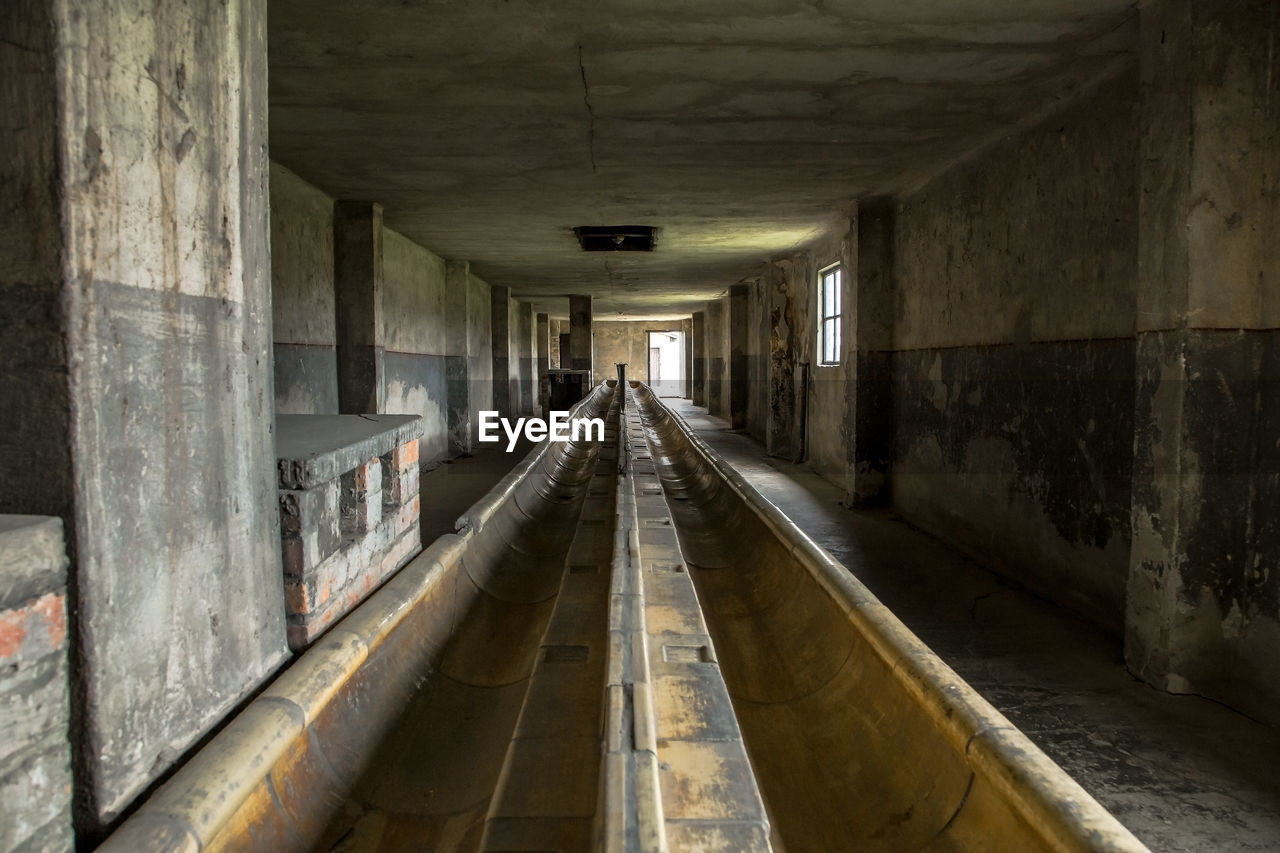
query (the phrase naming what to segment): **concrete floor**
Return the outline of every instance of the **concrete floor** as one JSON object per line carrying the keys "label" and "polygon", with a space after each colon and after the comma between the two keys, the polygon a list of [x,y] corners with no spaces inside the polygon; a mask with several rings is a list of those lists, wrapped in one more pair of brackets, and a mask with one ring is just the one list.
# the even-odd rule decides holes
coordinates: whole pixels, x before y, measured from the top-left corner
{"label": "concrete floor", "polygon": [[[664,400],[755,487],[840,560],[936,652],[1155,851],[1280,850],[1280,733],[1205,698],[1164,694],[1131,678],[1122,666],[1120,640],[1011,585],[937,539],[914,528],[887,511],[852,511],[841,506],[841,490],[805,467],[766,457],[760,444],[684,400]],[[473,456],[444,464],[423,475],[423,543],[453,529],[453,521],[524,456],[527,445],[510,454],[487,445]]]}

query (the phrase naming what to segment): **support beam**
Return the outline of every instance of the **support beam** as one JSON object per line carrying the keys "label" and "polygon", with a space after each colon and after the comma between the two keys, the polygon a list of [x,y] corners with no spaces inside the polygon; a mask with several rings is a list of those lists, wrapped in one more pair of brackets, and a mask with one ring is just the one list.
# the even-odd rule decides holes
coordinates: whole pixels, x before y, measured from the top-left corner
{"label": "support beam", "polygon": [[339,409],[344,414],[380,413],[385,402],[385,351],[378,339],[382,325],[381,307],[383,286],[383,210],[381,205],[364,201],[340,200],[335,205],[334,220],[335,299]]}
{"label": "support beam", "polygon": [[1190,0],[1169,0],[1143,6],[1140,21],[1142,188],[1140,199],[1132,544],[1127,591],[1126,662],[1142,680],[1171,691],[1209,695],[1274,724],[1280,716],[1280,574],[1274,570],[1274,555],[1280,551],[1280,446],[1280,407],[1274,391],[1280,381],[1280,262],[1274,238],[1280,218],[1280,148],[1275,131],[1275,113],[1260,106],[1279,98],[1270,65],[1276,24],[1271,3],[1204,4]]}
{"label": "support beam", "polygon": [[536,396],[536,375],[534,355],[534,321],[532,305],[526,302],[516,302],[517,324],[517,348],[513,357],[518,358],[519,386],[520,391],[519,412],[525,415],[533,414]]}
{"label": "support beam", "polygon": [[683,398],[688,400],[692,398],[694,352],[692,328],[693,322],[691,318],[685,318],[680,325],[684,339],[684,389]]}
{"label": "support beam", "polygon": [[519,400],[512,397],[510,377],[511,373],[511,313],[509,288],[495,285],[491,287],[492,389],[492,407],[503,416],[511,416]]}
{"label": "support beam", "polygon": [[592,370],[593,343],[592,332],[592,298],[588,295],[573,295],[569,297],[570,305],[569,336],[569,368],[576,370]]}
{"label": "support beam", "polygon": [[[48,602],[48,628],[27,633],[28,642],[58,641],[64,628],[70,631],[76,844],[90,850],[110,823],[273,673],[286,657],[273,427],[271,292],[268,214],[266,8],[260,1],[149,6],[109,3],[70,4],[17,1],[0,11],[0,68],[6,115],[0,126],[0,204],[7,212],[0,254],[0,512],[61,516],[70,555],[68,620]],[[6,777],[3,798],[39,799],[35,848],[70,849],[66,781],[31,762],[22,777]],[[53,705],[37,713],[28,699],[5,696],[5,721],[55,715]],[[149,90],[164,92],[155,109],[141,108],[139,76],[144,68]],[[22,570],[6,557],[4,587],[11,592]],[[23,848],[17,825],[5,821],[0,834]]]}
{"label": "support beam", "polygon": [[843,308],[853,346],[849,348],[853,362],[846,371],[846,412],[848,483],[848,503],[853,506],[870,505],[887,499],[887,480],[892,452],[893,420],[890,376],[893,318],[895,200],[888,197],[875,197],[859,201],[855,228],[857,233],[854,269],[846,270],[846,292],[852,297]]}
{"label": "support beam", "polygon": [[544,379],[550,368],[550,321],[547,313],[536,313],[536,364],[535,387],[537,391],[537,399],[538,413],[545,416],[547,409],[547,396],[544,386]]}
{"label": "support beam", "polygon": [[448,261],[446,267],[445,307],[446,345],[446,373],[448,452],[452,456],[473,452],[472,424],[475,420],[471,402],[471,378],[470,363],[472,355],[470,344],[469,311],[470,290],[469,283],[469,263],[465,261]]}
{"label": "support beam", "polygon": [[691,335],[692,346],[691,401],[696,406],[705,407],[707,403],[706,386],[707,359],[706,324],[706,311],[699,311],[692,314]]}
{"label": "support beam", "polygon": [[728,365],[729,419],[733,429],[746,429],[750,389],[748,348],[749,322],[748,318],[750,285],[739,283],[729,288],[728,309],[729,361]]}

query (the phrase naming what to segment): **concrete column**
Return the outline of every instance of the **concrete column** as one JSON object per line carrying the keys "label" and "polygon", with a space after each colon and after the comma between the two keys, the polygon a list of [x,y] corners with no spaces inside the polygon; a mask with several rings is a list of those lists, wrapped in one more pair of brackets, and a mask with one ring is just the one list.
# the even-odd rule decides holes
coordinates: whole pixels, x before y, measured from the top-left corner
{"label": "concrete column", "polygon": [[491,286],[491,320],[493,408],[503,416],[512,415],[519,401],[512,398],[510,377],[511,341],[511,323],[510,290],[503,286]]}
{"label": "concrete column", "polygon": [[683,399],[691,399],[693,382],[693,359],[694,355],[692,325],[692,319],[688,318],[681,321],[681,330],[684,337],[684,388]]}
{"label": "concrete column", "polygon": [[593,366],[592,309],[592,297],[585,295],[574,295],[569,297],[570,303],[569,338],[569,368],[577,370],[591,370]]}
{"label": "concrete column", "polygon": [[1273,104],[1280,102],[1280,87],[1271,65],[1276,24],[1270,3],[1208,4],[1189,0],[1144,4],[1140,13],[1141,131],[1142,135],[1135,411],[1135,452],[1131,504],[1132,542],[1126,602],[1126,661],[1135,675],[1166,690],[1209,695],[1274,724],[1280,720],[1280,574],[1273,563],[1280,546],[1280,449],[1275,439],[1280,433],[1280,258],[1274,243],[1280,220],[1280,143]]}
{"label": "concrete column", "polygon": [[[0,208],[23,212],[7,219],[0,253],[0,512],[61,516],[70,557],[68,621],[27,633],[24,655],[70,631],[76,843],[88,850],[137,797],[277,669],[286,656],[273,423],[267,163],[266,8],[264,3],[171,4],[148,7],[143,39],[129,3],[51,4],[19,0],[0,13],[5,119],[0,125]],[[33,762],[20,786],[3,785],[4,797],[39,797],[38,808],[54,808],[33,844],[60,848],[67,836],[61,803],[38,786],[51,785],[65,798],[65,778],[32,779]],[[145,68],[153,91],[164,91],[153,110],[141,108],[137,70]],[[21,571],[3,558],[8,591]],[[17,824],[4,819],[1,834],[17,843]],[[138,204],[140,193],[171,208]]]}
{"label": "concrete column", "polygon": [[520,412],[526,415],[533,414],[536,395],[536,373],[534,355],[534,320],[532,306],[526,302],[517,302],[518,327],[517,332],[517,351],[515,355],[518,359],[520,398]]}
{"label": "concrete column", "polygon": [[844,303],[851,363],[846,371],[846,412],[848,483],[847,501],[854,506],[868,505],[887,499],[887,480],[892,452],[892,401],[890,380],[893,315],[895,200],[884,196],[858,201],[855,250],[847,265],[845,291],[850,298]]}
{"label": "concrete column", "polygon": [[727,300],[719,299],[708,303],[706,311],[706,339],[707,343],[706,382],[707,407],[710,414],[728,419],[729,415],[728,402],[725,397],[724,387],[727,376],[726,355],[728,348],[725,318]]}
{"label": "concrete column", "polygon": [[705,311],[699,311],[692,314],[691,334],[692,346],[691,400],[694,405],[703,407],[707,406],[706,382],[707,364],[706,315]]}
{"label": "concrete column", "polygon": [[470,344],[469,315],[469,263],[465,261],[448,261],[446,265],[445,309],[446,343],[446,376],[448,453],[453,456],[472,452],[472,424],[475,419],[471,405]]}
{"label": "concrete column", "polygon": [[536,329],[536,369],[535,384],[539,414],[545,415],[547,411],[547,401],[543,383],[550,367],[550,321],[547,313],[537,313],[535,325]]}
{"label": "concrete column", "polygon": [[342,414],[382,413],[385,403],[385,350],[379,339],[382,324],[381,309],[383,285],[383,211],[381,205],[362,201],[340,200],[334,206],[335,303],[339,410]]}
{"label": "concrete column", "polygon": [[749,307],[750,285],[740,283],[730,287],[728,301],[729,362],[728,367],[729,417],[733,429],[745,429],[747,422],[750,390],[749,375]]}
{"label": "concrete column", "polygon": [[796,373],[797,355],[800,351],[796,318],[798,305],[797,295],[791,285],[787,264],[769,264],[765,285],[768,302],[770,351],[768,357],[768,376],[769,394],[768,409],[765,420],[765,438],[766,450],[770,455],[789,459],[798,454],[800,448],[796,390]]}

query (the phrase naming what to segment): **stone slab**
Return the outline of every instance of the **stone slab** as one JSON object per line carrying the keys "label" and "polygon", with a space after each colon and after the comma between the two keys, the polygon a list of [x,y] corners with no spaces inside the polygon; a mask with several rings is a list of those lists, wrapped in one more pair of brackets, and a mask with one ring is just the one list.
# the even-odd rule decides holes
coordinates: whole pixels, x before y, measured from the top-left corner
{"label": "stone slab", "polygon": [[421,437],[420,417],[412,415],[278,415],[276,426],[276,453],[278,461],[280,487],[284,489],[307,489],[339,476],[375,456],[379,456],[406,442]]}

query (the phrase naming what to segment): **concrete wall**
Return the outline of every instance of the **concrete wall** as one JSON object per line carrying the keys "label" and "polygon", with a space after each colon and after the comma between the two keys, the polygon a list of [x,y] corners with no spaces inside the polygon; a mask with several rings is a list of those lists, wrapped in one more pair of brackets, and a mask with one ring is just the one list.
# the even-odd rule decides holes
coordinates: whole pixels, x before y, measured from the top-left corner
{"label": "concrete wall", "polygon": [[279,164],[270,164],[271,268],[275,410],[283,414],[310,414],[337,413],[338,407],[334,289],[333,199]]}
{"label": "concrete wall", "polygon": [[384,229],[383,250],[382,330],[379,337],[385,348],[385,375],[386,389],[384,414],[415,414],[421,417],[420,458],[425,464],[442,457],[448,452],[447,413],[445,308],[444,302],[445,261],[391,229]]}
{"label": "concrete wall", "polygon": [[660,321],[608,321],[594,320],[593,325],[593,378],[596,383],[616,376],[616,363],[627,363],[627,379],[649,382],[648,367],[648,331],[683,331],[682,320]]}
{"label": "concrete wall", "polygon": [[[0,334],[0,363],[18,367],[47,355],[50,366],[25,378],[49,399],[22,413],[45,437],[5,431],[0,510],[59,515],[65,523],[71,555],[77,825],[85,844],[276,668],[284,656],[283,606],[272,436],[271,296],[267,180],[265,3],[161,6],[122,0],[108,4],[9,4],[1,15],[6,61],[19,63],[17,110],[4,123],[8,151],[3,193],[17,193],[24,216],[8,223],[0,249],[4,299],[23,307],[0,316],[39,321],[15,335]],[[28,397],[4,385],[1,409],[12,411]],[[9,127],[38,128],[39,140]]]}
{"label": "concrete wall", "polygon": [[[837,233],[826,241],[795,257],[789,269],[793,279],[789,286],[791,292],[803,295],[803,306],[794,314],[799,327],[797,361],[808,365],[808,402],[806,414],[805,456],[813,468],[833,482],[844,486],[846,475],[846,389],[853,341],[848,329],[852,302],[850,284],[856,272],[856,256],[850,253],[846,234]],[[818,310],[819,270],[838,262],[843,268],[841,302],[844,319],[841,360],[838,365],[821,365],[818,347]]]}
{"label": "concrete wall", "polygon": [[[335,322],[334,199],[279,164],[271,164],[272,302],[277,413],[286,414],[337,413],[338,387]],[[446,261],[390,228],[381,227],[381,283],[378,328],[374,332],[383,367],[380,409],[385,413],[421,415],[422,419],[421,459],[426,466],[448,454],[446,358],[451,354],[470,361],[471,348],[462,352],[462,335],[454,341],[457,353],[449,352],[445,327]],[[487,286],[475,279],[474,291],[487,295]],[[482,374],[486,383],[492,367],[485,366]],[[488,341],[487,316],[481,338]],[[487,342],[482,360],[488,360]]]}
{"label": "concrete wall", "polygon": [[977,554],[984,562],[1118,630],[1123,622],[1129,539],[1129,487],[1132,467],[1137,182],[1134,165],[1138,154],[1136,70],[1109,81],[1090,97],[952,171],[898,206],[895,234],[895,303],[892,340],[893,448],[892,500],[905,514]]}

